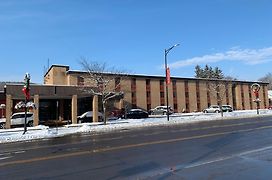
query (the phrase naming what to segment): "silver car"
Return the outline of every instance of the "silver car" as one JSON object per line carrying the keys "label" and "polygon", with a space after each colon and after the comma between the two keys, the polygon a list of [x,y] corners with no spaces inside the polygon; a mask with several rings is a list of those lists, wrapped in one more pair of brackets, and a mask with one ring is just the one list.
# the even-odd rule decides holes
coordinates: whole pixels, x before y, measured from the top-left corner
{"label": "silver car", "polygon": [[211,105],[210,107],[203,110],[204,113],[219,113],[220,111],[220,107],[217,105]]}
{"label": "silver car", "polygon": [[[166,115],[167,113],[167,106],[159,106],[155,107],[155,108],[150,110],[149,113],[149,114],[154,115]],[[173,114],[173,110],[169,105],[168,107],[168,112],[169,114]]]}

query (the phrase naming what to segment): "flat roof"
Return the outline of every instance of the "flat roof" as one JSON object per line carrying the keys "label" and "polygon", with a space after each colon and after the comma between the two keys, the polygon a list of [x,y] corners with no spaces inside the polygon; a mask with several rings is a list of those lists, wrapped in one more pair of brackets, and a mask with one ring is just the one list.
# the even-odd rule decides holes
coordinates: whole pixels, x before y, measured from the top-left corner
{"label": "flat roof", "polygon": [[[268,84],[270,83],[258,81],[254,81],[238,80],[219,79],[211,79],[201,78],[187,77],[183,77],[171,76],[171,79],[179,80],[189,80],[193,81],[197,80],[202,81],[208,81],[206,80],[213,81],[228,81],[240,83],[255,83],[264,84]],[[153,75],[135,74],[128,74],[124,73],[124,76],[132,77],[136,78],[155,79],[165,79],[165,76],[163,75]],[[66,68],[66,73],[69,74],[88,74],[88,72],[87,71],[75,70],[71,70],[70,71],[69,66],[63,65],[52,65],[45,75],[44,74],[44,78],[53,67],[62,67]],[[105,72],[105,74],[112,75],[114,75],[114,73],[109,73]]]}

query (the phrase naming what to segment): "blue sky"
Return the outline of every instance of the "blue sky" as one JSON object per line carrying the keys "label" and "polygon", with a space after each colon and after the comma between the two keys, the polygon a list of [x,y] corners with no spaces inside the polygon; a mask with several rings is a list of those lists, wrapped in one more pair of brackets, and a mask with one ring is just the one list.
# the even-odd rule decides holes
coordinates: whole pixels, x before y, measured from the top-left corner
{"label": "blue sky", "polygon": [[78,70],[82,69],[79,63],[81,57],[85,57],[91,61],[105,62],[110,66],[136,74],[157,75],[164,75],[164,50],[179,42],[181,45],[172,49],[168,55],[168,60],[172,76],[189,77],[194,77],[194,67],[198,64],[203,67],[207,64],[214,67],[218,66],[226,74],[242,80],[256,80],[271,72],[272,50],[272,0],[266,0],[146,0],[0,0],[0,60],[1,64],[0,81],[22,81],[26,72],[31,73],[31,82],[43,83],[44,68],[49,58],[50,65],[55,64],[69,65],[72,70]]}

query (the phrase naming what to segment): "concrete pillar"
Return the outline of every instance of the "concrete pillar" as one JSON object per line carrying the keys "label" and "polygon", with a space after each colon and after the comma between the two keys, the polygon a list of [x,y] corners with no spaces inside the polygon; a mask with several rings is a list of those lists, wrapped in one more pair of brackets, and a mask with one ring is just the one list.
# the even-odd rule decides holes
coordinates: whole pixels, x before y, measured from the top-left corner
{"label": "concrete pillar", "polygon": [[72,107],[71,105],[72,111],[72,115],[71,113],[72,120],[72,124],[77,124],[77,95],[73,95],[72,98]]}
{"label": "concrete pillar", "polygon": [[12,114],[12,106],[13,108],[12,96],[10,95],[6,95],[6,124],[5,126],[8,130],[10,128],[11,124],[11,120],[10,118]]}
{"label": "concrete pillar", "polygon": [[93,122],[98,122],[98,96],[96,95],[94,96],[93,97]]}
{"label": "concrete pillar", "polygon": [[119,103],[119,107],[118,107],[120,110],[124,108],[124,100],[122,99],[120,99]]}
{"label": "concrete pillar", "polygon": [[36,106],[36,108],[34,110],[34,124],[32,125],[37,126],[39,125],[39,95],[34,95],[34,103]]}

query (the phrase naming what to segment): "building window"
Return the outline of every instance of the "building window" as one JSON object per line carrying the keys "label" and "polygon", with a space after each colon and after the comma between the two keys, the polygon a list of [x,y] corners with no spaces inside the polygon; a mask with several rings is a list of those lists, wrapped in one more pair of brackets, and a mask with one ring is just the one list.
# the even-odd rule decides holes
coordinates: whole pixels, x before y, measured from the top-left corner
{"label": "building window", "polygon": [[147,105],[147,110],[150,110],[151,108],[151,90],[150,83],[150,79],[146,79],[146,95],[147,103],[146,101]]}
{"label": "building window", "polygon": [[236,95],[236,84],[232,84],[232,97],[233,105],[233,109],[237,109]]}
{"label": "building window", "polygon": [[146,79],[146,86],[150,88],[150,79]]}
{"label": "building window", "polygon": [[197,111],[200,112],[201,110],[200,97],[199,81],[196,81],[196,90],[197,104]]}
{"label": "building window", "polygon": [[80,86],[84,86],[84,78],[80,76],[78,76],[77,79],[77,85]]}
{"label": "building window", "polygon": [[241,93],[242,105],[242,109],[245,110],[245,104],[244,93],[243,84],[240,85],[241,89]]}
{"label": "building window", "polygon": [[173,93],[174,102],[177,96],[177,93],[175,92],[173,92]]}
{"label": "building window", "polygon": [[266,93],[264,85],[263,87],[262,85],[263,89],[262,87],[263,91],[263,95],[264,103],[264,107],[267,108],[266,97]]}
{"label": "building window", "polygon": [[151,108],[151,104],[147,104],[147,110],[150,110]]}
{"label": "building window", "polygon": [[174,109],[177,110],[178,108],[178,106],[175,102],[174,104]]}
{"label": "building window", "polygon": [[136,95],[137,97],[136,90],[136,80],[134,77],[131,81],[131,90],[132,104],[132,108],[137,108],[137,100]]}
{"label": "building window", "polygon": [[185,98],[186,108],[186,112],[190,112],[190,108],[189,93],[189,88],[188,81],[185,81]]}
{"label": "building window", "polygon": [[210,87],[209,82],[206,82],[207,92],[207,106],[208,108],[211,104],[210,91],[209,92]]}
{"label": "building window", "polygon": [[164,86],[164,80],[160,80],[160,102],[162,106],[165,105],[165,99]]}
{"label": "building window", "polygon": [[249,93],[249,97],[250,109],[253,109],[253,103],[251,90],[251,86],[249,83],[248,88],[249,91],[247,92]]}
{"label": "building window", "polygon": [[174,108],[174,112],[178,112],[177,103],[177,91],[176,80],[174,80],[172,81],[173,91],[173,100]]}
{"label": "building window", "polygon": [[131,91],[136,91],[136,79],[134,77],[131,81]]}
{"label": "building window", "polygon": [[229,85],[230,84],[226,83],[226,102],[228,106],[229,104]]}

